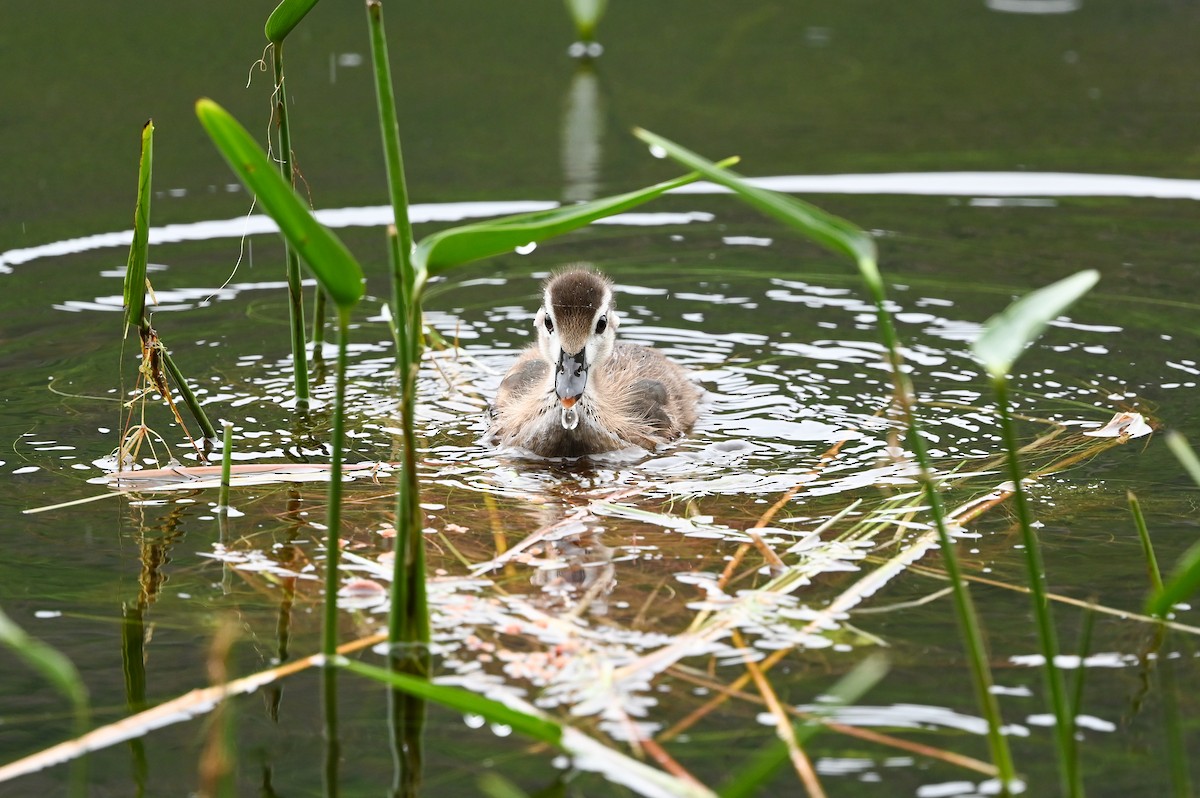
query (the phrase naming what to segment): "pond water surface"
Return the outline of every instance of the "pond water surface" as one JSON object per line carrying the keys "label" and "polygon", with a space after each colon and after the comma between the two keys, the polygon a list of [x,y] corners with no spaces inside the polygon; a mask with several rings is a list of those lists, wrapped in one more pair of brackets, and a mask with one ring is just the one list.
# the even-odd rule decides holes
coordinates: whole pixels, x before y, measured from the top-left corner
{"label": "pond water surface", "polygon": [[[789,652],[770,674],[782,702],[805,709],[870,651],[885,650],[892,670],[841,722],[986,760],[988,751],[935,547],[844,613],[825,614],[832,601],[924,535],[923,516],[904,513],[912,472],[901,456],[872,305],[848,265],[702,185],[531,250],[468,266],[430,287],[425,323],[441,338],[420,375],[421,452],[438,675],[484,693],[515,693],[613,743],[653,735],[700,781],[714,786],[773,738],[772,719],[753,700],[733,699],[685,730],[677,725],[745,672],[744,661]],[[675,175],[625,132],[636,123],[713,157],[741,153],[742,170],[854,220],[875,235],[912,378],[952,508],[998,486],[998,429],[984,373],[968,352],[981,323],[1016,296],[1083,268],[1099,268],[1103,281],[1027,353],[1013,382],[1026,442],[1054,434],[1030,459],[1043,466],[1082,447],[1080,432],[1133,409],[1200,442],[1200,300],[1196,288],[1200,12],[1184,3],[784,4],[614,3],[600,30],[607,51],[589,70],[565,56],[572,30],[557,3],[513,11],[466,0],[423,8],[387,7],[418,236],[451,222],[621,191]],[[36,9],[12,9],[0,45],[19,59],[0,80],[10,111],[1,127],[0,267],[3,363],[0,605],[23,629],[62,650],[81,670],[99,724],[207,684],[206,653],[223,618],[237,622],[232,671],[247,674],[319,649],[324,485],[274,484],[236,490],[237,517],[219,529],[211,490],[119,497],[28,516],[20,511],[106,493],[101,462],[117,445],[119,391],[133,382],[132,350],[120,346],[120,297],[141,122],[153,115],[157,126],[151,276],[159,304],[153,320],[214,418],[233,421],[239,463],[324,462],[322,409],[312,432],[294,428],[281,250],[190,116],[194,98],[210,94],[263,134],[270,78],[252,71],[269,5],[225,2],[124,14],[69,1],[52,29]],[[1200,751],[1194,636],[1175,632],[1160,653],[1175,663],[1173,698],[1146,657],[1156,630],[1120,614],[1140,610],[1149,580],[1125,502],[1128,489],[1141,498],[1161,563],[1170,565],[1197,538],[1196,490],[1156,436],[1107,450],[1033,487],[1051,591],[1118,611],[1096,615],[1079,724],[1090,795],[1167,794],[1164,705],[1179,707],[1188,752]],[[623,339],[653,346],[694,370],[707,395],[694,433],[662,451],[575,464],[533,461],[483,446],[484,410],[508,364],[530,339],[542,280],[561,263],[590,262],[614,278]],[[368,293],[352,331],[350,460],[386,464],[398,450],[380,203],[385,200],[361,12],[322,4],[289,41],[296,151],[314,204],[368,267]],[[1003,504],[968,525],[959,550],[975,587],[1015,758],[1034,795],[1053,793],[1057,775],[1028,596],[1017,530]],[[420,774],[422,795],[479,795],[479,775],[493,768],[533,794],[625,795],[629,792],[477,719],[430,707]],[[325,790],[319,677],[310,671],[235,704],[239,794],[316,795]],[[987,775],[909,750],[826,732],[808,750],[829,795],[958,796],[987,790]],[[174,795],[194,791],[206,722],[196,719],[90,757],[91,794]],[[340,793],[386,794],[394,778],[383,689],[341,677]],[[0,765],[68,738],[71,718],[63,700],[7,651],[0,656]],[[393,501],[387,471],[348,484],[347,576],[387,583]],[[763,536],[788,564],[811,564],[804,586],[767,600],[764,559],[750,551],[725,592],[715,582],[768,508],[796,487]],[[708,611],[746,635],[745,647],[715,631],[660,668],[653,660]],[[377,595],[346,597],[342,639],[371,635],[385,623]],[[61,794],[69,774],[60,766],[0,786],[2,795]],[[811,534],[860,499],[834,530],[889,513],[895,523],[839,542]],[[195,459],[166,410],[152,404],[146,416],[185,464]],[[1063,649],[1074,651],[1084,620],[1077,605],[1056,606]],[[800,794],[795,774],[783,770],[770,794]],[[1179,623],[1199,626],[1195,609],[1180,609]]]}

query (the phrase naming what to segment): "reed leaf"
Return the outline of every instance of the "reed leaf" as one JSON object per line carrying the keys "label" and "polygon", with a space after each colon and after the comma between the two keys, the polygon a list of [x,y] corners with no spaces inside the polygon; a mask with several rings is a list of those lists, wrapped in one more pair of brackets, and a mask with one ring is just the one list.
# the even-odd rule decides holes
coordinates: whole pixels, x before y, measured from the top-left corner
{"label": "reed leaf", "polygon": [[[1147,605],[1147,613],[1165,618],[1174,605],[1188,598],[1200,587],[1200,541],[1189,548],[1177,562],[1171,576],[1162,588],[1153,594]],[[1166,438],[1168,446],[1196,483],[1200,486],[1200,461],[1183,436],[1176,432],[1170,432]]]}
{"label": "reed leaf", "polygon": [[922,436],[912,387],[904,371],[898,338],[887,307],[886,293],[876,261],[877,254],[873,240],[854,224],[794,198],[752,186],[741,177],[662,137],[641,129],[633,132],[651,146],[652,152],[661,151],[683,165],[730,189],[748,204],[806,235],[836,253],[848,256],[854,260],[876,307],[880,338],[885,346],[896,389],[896,396],[908,428],[908,440],[919,468],[918,475],[935,526],[947,573],[953,587],[955,608],[972,672],[979,704],[988,724],[988,743],[1005,793],[1011,790],[1016,781],[1011,752],[1001,729],[1003,725],[998,703],[992,689],[993,682],[980,624],[957,558],[928,453]]}
{"label": "reed leaf", "polygon": [[1180,433],[1173,431],[1166,434],[1166,442],[1168,447],[1180,462],[1196,484],[1200,487],[1200,459],[1190,447],[1184,437]]}
{"label": "reed leaf", "polygon": [[283,0],[270,14],[264,28],[264,32],[268,40],[277,45],[282,42],[316,4],[319,0]]}
{"label": "reed leaf", "polygon": [[[537,211],[448,229],[428,236],[419,243],[414,259],[419,272],[424,270],[427,276],[434,276],[454,266],[508,252],[518,247],[543,240],[584,226],[596,220],[629,210],[674,189],[698,180],[700,175],[694,173],[636,191],[545,211]],[[721,165],[731,165],[737,162],[737,157],[724,160]]]}
{"label": "reed leaf", "polygon": [[218,104],[206,97],[196,102],[196,115],[215,145],[241,180],[258,198],[266,212],[277,222],[283,235],[305,260],[321,286],[340,308],[350,308],[360,300],[364,293],[362,269],[346,247],[332,232],[317,222],[309,210],[268,159],[266,155],[244,127]]}
{"label": "reed leaf", "polygon": [[595,29],[605,12],[607,5],[607,0],[566,0],[566,6],[573,20],[580,39],[585,42],[594,41]]}
{"label": "reed leaf", "polygon": [[427,679],[362,663],[342,656],[329,658],[330,664],[356,674],[461,712],[478,715],[493,723],[502,724],[536,740],[560,747],[563,734],[563,727],[550,719],[511,708],[499,702],[453,686],[435,684]]}
{"label": "reed leaf", "polygon": [[799,199],[750,185],[743,177],[725,168],[723,163],[713,164],[701,156],[661,136],[640,128],[634,128],[634,134],[652,147],[662,151],[687,168],[700,173],[709,180],[732,189],[746,202],[764,214],[777,218],[789,226],[799,229],[815,241],[830,250],[849,257],[857,263],[876,263],[877,253],[873,239],[856,225]]}
{"label": "reed leaf", "polygon": [[974,353],[993,377],[1003,377],[1008,374],[1025,347],[1036,339],[1050,322],[1093,287],[1100,277],[1096,270],[1085,270],[1028,294],[1014,302],[987,322],[982,333],[973,346]]}
{"label": "reed leaf", "polygon": [[49,645],[29,635],[0,610],[0,643],[7,647],[39,673],[70,701],[75,711],[77,732],[81,734],[88,724],[88,701],[86,689],[78,671],[68,658]]}
{"label": "reed leaf", "polygon": [[1190,547],[1178,560],[1169,578],[1162,589],[1153,594],[1146,608],[1148,614],[1165,617],[1174,605],[1188,598],[1200,587],[1200,541]]}
{"label": "reed leaf", "polygon": [[153,150],[153,120],[148,120],[143,127],[141,137],[141,150],[137,198],[134,217],[133,240],[130,247],[124,285],[125,329],[143,324],[145,306],[149,219],[150,214]]}

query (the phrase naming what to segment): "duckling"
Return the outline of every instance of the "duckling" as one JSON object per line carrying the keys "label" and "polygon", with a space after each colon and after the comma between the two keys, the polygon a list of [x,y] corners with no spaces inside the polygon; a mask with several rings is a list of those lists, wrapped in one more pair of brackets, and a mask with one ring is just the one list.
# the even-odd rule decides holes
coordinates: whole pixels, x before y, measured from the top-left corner
{"label": "duckling", "polygon": [[616,314],[611,280],[585,266],[574,266],[552,276],[544,287],[543,304],[534,319],[539,341],[527,347],[502,380],[490,412],[491,423],[485,439],[495,445],[520,447],[542,457],[579,457],[636,446],[651,450],[686,433],[696,420],[700,388],[689,379],[689,372],[651,348],[615,341],[619,320]]}

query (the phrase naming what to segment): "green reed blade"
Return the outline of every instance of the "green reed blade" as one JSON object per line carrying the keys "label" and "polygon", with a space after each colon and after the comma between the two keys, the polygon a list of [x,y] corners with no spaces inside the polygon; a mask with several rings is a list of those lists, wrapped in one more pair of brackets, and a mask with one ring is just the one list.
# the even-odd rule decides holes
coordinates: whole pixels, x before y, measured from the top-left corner
{"label": "green reed blade", "polygon": [[750,185],[740,176],[661,136],[640,128],[634,128],[634,135],[654,148],[660,149],[683,166],[701,173],[707,179],[732,189],[745,201],[766,215],[772,216],[797,229],[831,251],[848,256],[857,263],[876,261],[876,249],[873,239],[856,225],[799,199]]}
{"label": "green reed blade", "polygon": [[[775,740],[760,752],[748,763],[733,773],[719,792],[720,798],[747,798],[759,794],[760,789],[788,759],[789,753],[786,744],[781,740]],[[827,692],[823,698],[820,715],[835,715],[838,707],[854,704],[885,676],[889,667],[884,655],[875,654],[862,661]],[[795,726],[796,744],[803,744],[825,728],[818,718]]]}
{"label": "green reed blade", "polygon": [[996,396],[1009,476],[1013,489],[1013,501],[1019,522],[1032,602],[1043,660],[1043,672],[1056,721],[1054,731],[1058,752],[1063,793],[1073,796],[1083,796],[1082,773],[1079,764],[1075,739],[1075,718],[1062,673],[1055,660],[1060,650],[1046,583],[1045,569],[1038,536],[1033,527],[1033,518],[1024,486],[1017,439],[1012,418],[1007,375],[1027,346],[1039,336],[1049,323],[1094,286],[1100,277],[1096,270],[1085,270],[1025,295],[986,322],[980,336],[973,345],[973,351],[989,373]]}
{"label": "green reed blade", "polygon": [[282,0],[269,16],[264,28],[264,32],[268,40],[277,45],[281,43],[316,4],[319,0]]}
{"label": "green reed blade", "polygon": [[1094,286],[1100,277],[1096,270],[1085,270],[1028,294],[1009,305],[1005,310],[988,320],[982,333],[973,345],[973,352],[993,377],[1004,377],[1027,346],[1041,334],[1047,325]]}
{"label": "green reed blade", "polygon": [[79,735],[87,729],[89,715],[87,691],[78,671],[68,658],[60,652],[42,641],[30,636],[0,610],[0,643],[6,646],[39,673],[70,701],[75,711],[76,730]]}
{"label": "green reed blade", "polygon": [[144,323],[148,245],[149,217],[150,213],[153,151],[153,120],[148,120],[142,128],[138,189],[134,218],[133,238],[128,257],[124,286],[125,329],[135,326],[141,327]]}
{"label": "green reed blade", "polygon": [[233,117],[214,101],[204,98],[196,102],[196,115],[215,145],[241,180],[257,197],[268,214],[275,220],[284,236],[306,261],[318,281],[339,308],[349,308],[358,302],[364,294],[362,269],[346,247],[331,231],[319,224],[295,192],[284,180],[249,133]]}
{"label": "green reed blade", "polygon": [[[1147,603],[1147,610],[1149,614],[1165,617],[1170,611],[1173,605],[1185,600],[1200,588],[1200,543],[1196,543],[1185,552],[1177,562],[1170,578],[1162,588],[1155,593]],[[1200,486],[1200,461],[1183,436],[1173,431],[1165,436],[1168,447],[1184,467],[1195,482]]]}
{"label": "green reed blade", "polygon": [[1135,494],[1131,491],[1127,491],[1127,499],[1135,524],[1147,563],[1152,592],[1157,593],[1163,591],[1163,582],[1161,572],[1140,504]]}
{"label": "green reed blade", "polygon": [[[632,192],[545,211],[538,211],[444,230],[424,238],[418,246],[414,259],[420,271],[423,267],[431,277],[453,266],[511,251],[515,248],[556,236],[584,226],[598,219],[620,213],[649,201],[673,189],[699,180],[700,174],[691,174]],[[721,163],[730,166],[738,161],[735,157]]]}
{"label": "green reed blade", "polygon": [[526,713],[458,687],[435,684],[427,679],[366,664],[339,656],[329,658],[330,664],[461,712],[479,715],[490,722],[506,725],[517,731],[536,740],[557,746],[562,745],[563,727],[550,719]]}
{"label": "green reed blade", "polygon": [[1162,589],[1154,594],[1146,606],[1146,613],[1164,618],[1174,605],[1187,599],[1200,587],[1200,541],[1188,548],[1176,563],[1171,575]]}
{"label": "green reed blade", "polygon": [[566,6],[574,22],[577,33],[582,41],[589,42],[594,41],[595,29],[605,12],[607,5],[607,0],[566,0]]}
{"label": "green reed blade", "polygon": [[1002,791],[1007,794],[1016,782],[1015,769],[1007,741],[1001,731],[1003,725],[998,702],[992,690],[993,681],[980,623],[959,565],[943,506],[916,412],[913,390],[904,370],[898,338],[889,313],[883,282],[876,263],[876,250],[873,240],[857,226],[802,201],[750,185],[737,175],[662,137],[637,128],[635,135],[668,155],[684,166],[696,170],[712,181],[727,187],[749,204],[839,254],[847,255],[854,260],[876,307],[880,338],[885,345],[899,403],[908,429],[907,440],[918,466],[918,477],[936,529],[944,564],[952,586],[955,609],[974,684],[977,700],[988,725],[987,732],[989,747],[1000,778]]}
{"label": "green reed blade", "polygon": [[490,770],[479,778],[477,785],[481,793],[488,798],[530,798],[529,794],[495,772]]}
{"label": "green reed blade", "polygon": [[1196,484],[1200,486],[1200,460],[1188,444],[1186,438],[1181,434],[1175,431],[1167,432],[1166,439],[1167,445]]}

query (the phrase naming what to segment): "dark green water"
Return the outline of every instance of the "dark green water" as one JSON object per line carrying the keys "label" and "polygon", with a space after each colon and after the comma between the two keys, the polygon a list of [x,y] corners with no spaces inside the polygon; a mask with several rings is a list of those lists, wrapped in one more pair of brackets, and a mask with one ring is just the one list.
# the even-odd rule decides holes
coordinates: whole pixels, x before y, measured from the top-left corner
{"label": "dark green water", "polygon": [[[1200,178],[1200,11],[1185,2],[1083,2],[1067,14],[1004,14],[980,3],[832,4],[670,2],[613,5],[599,32],[607,50],[589,77],[565,55],[572,29],[557,2],[514,9],[477,1],[387,8],[413,202],[553,200],[616,192],[674,175],[626,132],[640,124],[714,157],[738,152],[749,175],[1005,172]],[[319,587],[300,584],[289,613],[281,580],[214,562],[213,494],[169,495],[137,507],[122,498],[28,517],[20,510],[103,493],[94,462],[116,447],[121,246],[34,249],[130,226],[141,122],[156,119],[154,226],[237,219],[250,204],[191,116],[194,99],[210,95],[265,135],[270,77],[251,70],[270,3],[161,4],[138,9],[72,2],[6,8],[0,48],[8,57],[0,86],[0,246],[3,479],[0,605],[21,627],[63,650],[83,672],[99,722],[122,718],[130,704],[122,658],[122,618],[143,617],[145,701],[163,701],[206,683],[205,654],[220,618],[233,615],[243,630],[231,667],[244,674],[299,655],[317,649]],[[803,479],[841,430],[860,431],[847,454],[782,513],[801,531],[857,498],[878,499],[875,477],[844,481],[880,465],[887,432],[870,417],[887,399],[868,306],[848,266],[720,195],[689,193],[643,209],[692,216],[594,227],[564,240],[469,267],[430,293],[429,324],[464,345],[464,357],[428,368],[422,387],[431,524],[475,563],[494,556],[497,528],[509,543],[614,486],[640,486],[639,507],[659,511],[675,496],[734,529],[746,528],[781,490]],[[961,407],[987,404],[984,381],[966,351],[976,325],[1017,295],[1082,268],[1099,268],[1103,282],[1026,356],[1015,388],[1028,414],[1099,423],[1118,409],[1138,408],[1200,443],[1196,201],[1028,193],[998,201],[985,177],[945,196],[917,196],[934,178],[908,178],[905,193],[824,194],[813,199],[874,232],[942,464],[973,463],[995,449],[991,416]],[[525,464],[479,446],[481,405],[528,334],[541,277],[558,263],[588,260],[616,278],[626,338],[656,345],[697,369],[713,397],[708,416],[689,440],[644,462],[607,464],[585,473]],[[240,246],[231,226],[151,249],[159,329],[217,417],[235,422],[245,457],[274,463],[315,447],[292,439],[280,244],[262,234],[224,291]],[[1127,488],[1141,497],[1162,563],[1171,563],[1197,537],[1196,492],[1157,438],[1109,451],[1035,489],[1052,591],[1131,611],[1145,598],[1146,570],[1124,503]],[[317,209],[363,208],[386,200],[371,93],[362,10],[324,3],[288,42],[295,148]],[[944,599],[899,612],[850,618],[851,625],[887,642],[894,667],[855,722],[983,759],[987,756],[950,607]],[[1168,789],[1159,680],[1138,662],[1153,632],[1132,621],[1099,615],[1087,675],[1082,752],[1090,795],[1165,794]],[[590,605],[589,629],[679,632],[701,594],[678,574],[719,573],[738,540],[694,538],[608,517],[588,523],[602,543],[565,544],[558,558],[612,563],[604,612]],[[240,794],[320,795],[324,754],[317,678],[309,673],[285,683],[275,722],[260,695],[236,701]],[[1034,795],[1053,794],[1056,778],[1039,672],[1021,663],[1038,648],[1026,597],[976,587],[1018,764]],[[478,774],[493,766],[532,793],[557,781],[551,757],[431,709],[423,772],[425,795],[476,795]],[[341,231],[369,268],[368,294],[354,336],[355,460],[389,459],[390,355],[377,299],[387,295],[379,224]],[[810,750],[830,795],[970,795],[982,776],[902,752],[826,734]],[[203,720],[160,729],[144,739],[145,769],[127,743],[89,759],[92,794],[176,795],[195,789]],[[320,562],[319,531],[289,519],[289,490],[314,519],[324,518],[320,486],[244,489],[229,549],[295,565]],[[64,702],[7,651],[0,653],[0,764],[67,738],[70,724]],[[383,692],[343,677],[340,783],[343,795],[385,794],[392,777]],[[705,783],[715,784],[772,737],[756,706],[737,704],[717,712],[669,750]],[[873,647],[844,628],[828,636],[849,648],[807,646],[779,665],[774,682],[785,702],[804,706]],[[974,524],[963,552],[970,572],[1023,585],[1023,567],[1007,510]],[[350,537],[365,558],[386,550],[387,486],[354,485]],[[1197,752],[1195,642],[1182,633],[1169,640],[1190,752]],[[647,722],[668,727],[701,703],[695,687],[675,677],[655,681]],[[568,611],[579,594],[552,592],[528,562],[496,583],[553,615]],[[942,584],[910,572],[866,603],[885,606],[927,596]],[[60,794],[68,778],[61,766],[0,787],[0,795]],[[828,573],[795,595],[815,608],[849,585],[849,576]],[[467,573],[440,539],[431,539],[431,564],[452,577]],[[1082,621],[1077,609],[1057,609],[1064,649],[1072,650]],[[594,776],[578,776],[567,795],[623,794]],[[344,639],[374,631],[381,617],[346,612]],[[479,632],[448,609],[438,627],[448,637]],[[447,645],[444,672],[463,672],[474,657]],[[185,456],[164,409],[147,418]],[[799,790],[784,771],[773,795]],[[727,684],[742,670],[725,664],[715,672]]]}

